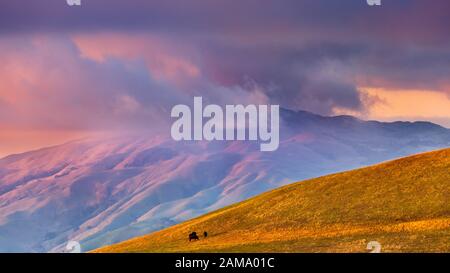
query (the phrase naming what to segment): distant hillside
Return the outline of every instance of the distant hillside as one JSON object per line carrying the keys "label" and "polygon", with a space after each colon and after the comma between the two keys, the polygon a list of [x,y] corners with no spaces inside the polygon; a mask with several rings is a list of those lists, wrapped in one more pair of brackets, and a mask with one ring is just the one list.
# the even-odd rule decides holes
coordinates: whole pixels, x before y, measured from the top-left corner
{"label": "distant hillside", "polygon": [[[381,243],[383,252],[450,252],[450,148],[433,152],[412,156],[357,170],[331,175],[289,185],[263,194],[248,200],[177,225],[155,233],[99,249],[98,252],[367,252],[366,248],[368,241],[377,241]],[[189,243],[187,239],[188,234],[193,231],[200,233],[207,230],[210,234],[206,239],[201,236],[199,241]]]}
{"label": "distant hillside", "polygon": [[8,156],[0,160],[0,252],[62,252],[69,240],[79,241],[85,251],[116,243],[171,226],[252,197],[267,191],[298,181],[354,169],[413,154],[450,147],[450,130],[434,124],[425,122],[399,122],[389,123],[361,120],[348,116],[326,117],[306,112],[280,109],[280,148],[274,152],[260,152],[259,143],[250,141],[176,142],[164,136],[146,135],[113,136],[85,139],[21,154]]}

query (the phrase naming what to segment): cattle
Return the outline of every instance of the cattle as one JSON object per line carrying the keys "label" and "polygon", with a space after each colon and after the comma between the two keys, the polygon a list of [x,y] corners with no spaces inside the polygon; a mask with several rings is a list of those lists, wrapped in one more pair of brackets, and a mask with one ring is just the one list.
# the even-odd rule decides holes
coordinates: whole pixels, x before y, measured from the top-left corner
{"label": "cattle", "polygon": [[189,234],[189,241],[195,240],[199,240],[199,237],[198,237],[196,232],[193,232]]}

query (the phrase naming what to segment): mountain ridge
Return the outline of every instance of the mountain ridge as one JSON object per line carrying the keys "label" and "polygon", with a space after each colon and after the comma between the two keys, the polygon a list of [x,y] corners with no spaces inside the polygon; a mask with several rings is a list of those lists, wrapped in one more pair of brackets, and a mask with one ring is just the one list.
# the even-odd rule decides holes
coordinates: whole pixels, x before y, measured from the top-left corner
{"label": "mountain ridge", "polygon": [[[340,115],[328,116],[316,114],[308,111],[302,110],[293,110],[286,108],[280,108],[280,113],[282,117],[286,117],[287,113],[292,114],[292,113],[306,115],[312,117],[319,118],[327,120],[331,120],[348,119],[353,121],[357,121],[363,123],[371,123],[379,125],[413,125],[417,126],[422,125],[426,125],[427,128],[436,129],[441,129],[445,132],[450,132],[450,128],[447,128],[443,126],[432,122],[419,120],[415,121],[387,121],[367,120],[361,119],[351,115]],[[54,148],[65,145],[79,142],[92,140],[101,137],[83,137],[64,142],[59,144],[46,146],[38,148],[23,152],[10,154],[0,158],[0,161],[7,160],[11,160],[18,156],[22,156],[31,153]]]}

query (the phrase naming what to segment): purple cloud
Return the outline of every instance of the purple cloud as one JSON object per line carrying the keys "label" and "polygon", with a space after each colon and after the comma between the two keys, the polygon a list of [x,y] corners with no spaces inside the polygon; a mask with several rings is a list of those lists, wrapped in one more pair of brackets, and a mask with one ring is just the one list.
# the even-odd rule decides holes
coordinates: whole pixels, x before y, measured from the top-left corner
{"label": "purple cloud", "polygon": [[[134,110],[138,104],[145,105],[154,100],[148,93],[148,89],[157,90],[178,89],[177,94],[191,94],[204,91],[206,97],[225,96],[216,90],[246,90],[249,83],[258,86],[258,90],[273,103],[279,103],[284,107],[309,110],[317,113],[332,114],[335,108],[363,111],[366,106],[358,87],[363,86],[399,89],[429,89],[449,93],[450,36],[448,32],[450,5],[446,0],[423,1],[415,0],[383,1],[383,7],[371,8],[362,0],[334,1],[302,0],[274,1],[213,1],[187,1],[107,0],[83,1],[82,7],[70,7],[62,0],[45,0],[37,1],[15,0],[0,3],[0,34],[5,40],[13,36],[28,37],[35,35],[75,36],[86,35],[95,42],[95,35],[107,33],[117,36],[116,44],[125,44],[133,54],[126,55],[122,52],[107,52],[108,48],[115,48],[113,44],[101,44],[106,60],[100,63],[98,59],[78,60],[89,74],[84,76],[93,78],[93,86],[101,84],[96,90],[124,89],[131,90],[130,98],[120,97]],[[162,58],[151,42],[142,42],[146,47],[130,47],[130,34],[139,37],[153,36],[156,41],[164,41],[164,46],[170,48],[167,58]],[[95,91],[109,95],[108,104],[114,104],[110,92]],[[167,79],[162,85],[159,72]],[[77,91],[67,86],[68,93]],[[171,70],[173,77],[166,77]]]}

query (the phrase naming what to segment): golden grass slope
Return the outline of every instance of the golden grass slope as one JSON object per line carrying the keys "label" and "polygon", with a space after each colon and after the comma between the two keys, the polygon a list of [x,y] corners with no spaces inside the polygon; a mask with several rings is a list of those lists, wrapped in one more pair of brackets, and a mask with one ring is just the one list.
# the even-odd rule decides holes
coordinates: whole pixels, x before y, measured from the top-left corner
{"label": "golden grass slope", "polygon": [[[369,241],[378,241],[382,246],[382,252],[450,252],[450,149],[432,152],[408,157],[357,170],[326,176],[289,185],[260,195],[248,200],[151,234],[99,249],[94,252],[367,252],[366,246]],[[193,231],[203,234],[205,230],[210,234],[206,239],[201,236],[199,241],[188,242],[188,234]]]}

